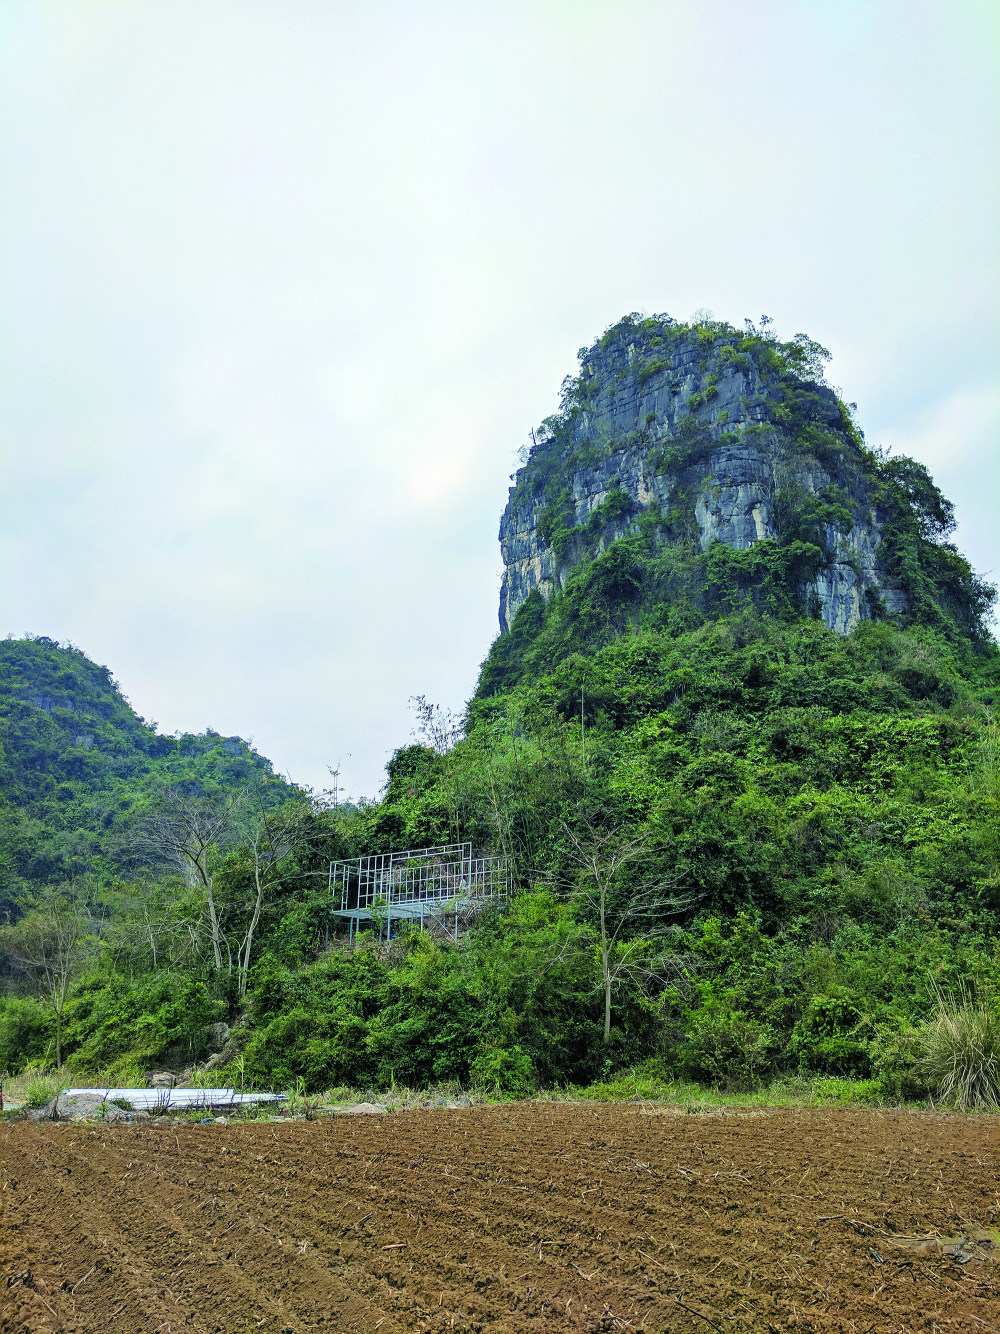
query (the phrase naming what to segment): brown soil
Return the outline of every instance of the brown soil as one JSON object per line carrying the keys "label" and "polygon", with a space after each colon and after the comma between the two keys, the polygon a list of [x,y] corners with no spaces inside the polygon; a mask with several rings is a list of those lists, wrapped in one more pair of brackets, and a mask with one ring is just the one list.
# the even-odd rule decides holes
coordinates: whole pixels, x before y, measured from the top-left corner
{"label": "brown soil", "polygon": [[0,1329],[5,1334],[218,1332],[395,1334],[399,1331],[699,1331],[839,1331],[1000,1330],[1000,1295],[992,1229],[999,1226],[997,1118],[795,1109],[705,1116],[644,1107],[526,1104],[302,1122],[168,1127],[18,1124],[0,1129]]}

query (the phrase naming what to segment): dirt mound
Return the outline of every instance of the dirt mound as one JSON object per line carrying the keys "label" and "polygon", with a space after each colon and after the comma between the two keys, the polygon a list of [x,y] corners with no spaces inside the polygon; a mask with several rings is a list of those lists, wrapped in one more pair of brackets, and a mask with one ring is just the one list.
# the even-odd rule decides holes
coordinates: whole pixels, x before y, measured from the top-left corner
{"label": "dirt mound", "polygon": [[700,1116],[631,1107],[526,1104],[280,1124],[95,1126],[21,1123],[0,1131],[0,1329],[5,1334],[150,1334],[154,1331],[393,1334],[397,1331],[699,1331],[888,1331],[1000,1329],[995,1242],[999,1225],[997,1118],[799,1110]]}

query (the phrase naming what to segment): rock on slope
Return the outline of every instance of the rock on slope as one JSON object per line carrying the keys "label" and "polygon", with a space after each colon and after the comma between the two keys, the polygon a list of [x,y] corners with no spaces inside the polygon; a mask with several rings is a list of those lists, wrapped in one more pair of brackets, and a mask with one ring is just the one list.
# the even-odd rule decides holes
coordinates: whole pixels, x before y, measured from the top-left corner
{"label": "rock on slope", "polygon": [[795,590],[802,608],[819,614],[828,627],[843,633],[874,614],[905,611],[908,597],[880,549],[883,521],[872,485],[872,461],[846,408],[822,378],[823,350],[803,337],[785,345],[755,330],[745,333],[717,323],[684,327],[664,317],[643,320],[633,316],[621,321],[590,349],[582,350],[580,376],[563,384],[563,412],[544,423],[525,465],[518,473],[499,531],[505,569],[499,620],[505,630],[533,588],[548,599],[580,560],[600,554],[613,541],[656,517],[658,544],[691,541],[705,553],[715,541],[743,551],[764,539],[809,541],[818,550]]}

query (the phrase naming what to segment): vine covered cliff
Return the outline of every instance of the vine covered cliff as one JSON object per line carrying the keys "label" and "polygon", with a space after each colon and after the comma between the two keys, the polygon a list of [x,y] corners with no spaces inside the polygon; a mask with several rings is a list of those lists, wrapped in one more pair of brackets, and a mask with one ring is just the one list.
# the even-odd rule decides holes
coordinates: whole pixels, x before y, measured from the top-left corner
{"label": "vine covered cliff", "polygon": [[501,630],[533,636],[555,616],[576,647],[632,625],[679,631],[750,606],[766,614],[813,616],[838,633],[849,633],[862,621],[887,617],[932,625],[948,634],[979,637],[991,594],[947,539],[954,526],[952,509],[921,464],[905,458],[885,458],[867,448],[850,408],[824,380],[825,349],[802,334],[781,343],[763,322],[742,332],[715,320],[687,326],[664,316],[631,316],[611,327],[592,347],[580,351],[580,373],[563,383],[561,412],[543,422],[512,488],[499,532],[505,570],[500,605]]}

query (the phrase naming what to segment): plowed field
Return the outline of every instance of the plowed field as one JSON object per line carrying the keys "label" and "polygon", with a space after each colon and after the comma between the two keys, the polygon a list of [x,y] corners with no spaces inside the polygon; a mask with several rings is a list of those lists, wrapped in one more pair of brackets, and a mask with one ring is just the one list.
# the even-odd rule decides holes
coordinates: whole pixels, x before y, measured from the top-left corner
{"label": "plowed field", "polygon": [[363,1334],[429,1331],[764,1331],[1000,1330],[997,1254],[988,1230],[999,1226],[997,1118],[804,1110],[698,1116],[638,1107],[525,1104],[302,1122],[168,1127],[18,1124],[0,1129],[0,1329],[6,1334],[62,1331],[167,1334],[174,1331]]}

